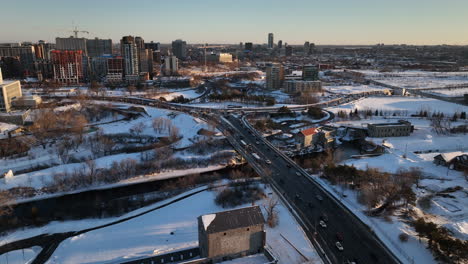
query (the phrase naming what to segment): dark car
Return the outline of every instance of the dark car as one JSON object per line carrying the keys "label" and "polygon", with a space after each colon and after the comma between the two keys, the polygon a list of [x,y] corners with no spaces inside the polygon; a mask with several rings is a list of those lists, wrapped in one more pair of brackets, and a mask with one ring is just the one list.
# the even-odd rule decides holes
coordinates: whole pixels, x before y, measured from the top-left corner
{"label": "dark car", "polygon": [[337,232],[336,235],[337,240],[339,241],[343,241],[344,238],[343,233],[339,232]]}
{"label": "dark car", "polygon": [[326,222],[328,222],[328,216],[325,214],[324,214],[320,216],[320,220],[322,220]]}

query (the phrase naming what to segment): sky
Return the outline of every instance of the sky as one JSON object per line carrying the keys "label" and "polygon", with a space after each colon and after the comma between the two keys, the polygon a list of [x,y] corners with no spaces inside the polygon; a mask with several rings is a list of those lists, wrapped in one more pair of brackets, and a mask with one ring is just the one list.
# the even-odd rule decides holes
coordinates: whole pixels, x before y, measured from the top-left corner
{"label": "sky", "polygon": [[290,44],[303,44],[306,40],[319,45],[352,45],[384,43],[389,44],[401,44],[432,45],[439,44],[468,45],[468,0],[299,0],[113,0],[0,0],[0,42],[36,41],[40,39],[55,43],[55,37],[66,37],[71,35],[74,26],[91,33],[80,35],[90,38],[110,38],[117,42],[124,35],[142,36],[145,41],[152,41],[167,43],[179,38],[191,43],[236,43],[243,42],[266,43],[268,32],[274,33],[274,42],[281,40]]}

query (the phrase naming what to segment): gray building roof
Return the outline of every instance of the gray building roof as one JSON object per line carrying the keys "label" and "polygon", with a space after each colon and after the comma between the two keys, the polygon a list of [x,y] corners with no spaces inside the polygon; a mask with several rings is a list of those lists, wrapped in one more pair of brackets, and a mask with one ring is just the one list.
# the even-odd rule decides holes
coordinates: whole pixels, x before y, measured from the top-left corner
{"label": "gray building roof", "polygon": [[199,218],[201,220],[204,227],[207,233],[216,233],[234,229],[252,226],[262,224],[264,223],[264,219],[261,211],[259,206],[253,206],[249,207],[243,208],[220,212],[212,214],[204,215]]}

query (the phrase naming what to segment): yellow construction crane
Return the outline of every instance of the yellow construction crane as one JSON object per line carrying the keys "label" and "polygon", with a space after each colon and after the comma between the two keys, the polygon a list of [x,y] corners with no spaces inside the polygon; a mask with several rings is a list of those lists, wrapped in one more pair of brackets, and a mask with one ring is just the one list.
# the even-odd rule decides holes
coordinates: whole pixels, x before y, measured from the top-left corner
{"label": "yellow construction crane", "polygon": [[77,38],[78,38],[78,33],[84,33],[89,34],[89,32],[87,31],[82,30],[78,30],[77,25],[76,27],[75,25],[74,30],[68,32],[74,32],[74,37]]}

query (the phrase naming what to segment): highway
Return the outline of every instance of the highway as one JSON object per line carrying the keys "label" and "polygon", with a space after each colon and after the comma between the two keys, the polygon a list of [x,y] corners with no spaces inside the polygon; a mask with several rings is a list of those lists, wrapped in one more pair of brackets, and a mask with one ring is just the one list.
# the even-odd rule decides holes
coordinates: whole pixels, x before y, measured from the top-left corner
{"label": "highway", "polygon": [[[364,224],[331,195],[327,192],[296,164],[282,154],[241,120],[232,115],[221,118],[223,126],[228,131],[227,138],[261,176],[267,178],[280,195],[292,206],[300,222],[309,238],[317,249],[317,242],[327,257],[321,254],[325,263],[401,263],[375,236],[369,227]],[[336,244],[340,239],[343,247],[342,252],[337,248]],[[319,223],[322,219],[327,227],[322,227]],[[240,139],[244,141],[248,146],[238,143]],[[261,159],[257,159],[253,153],[257,154]]]}

